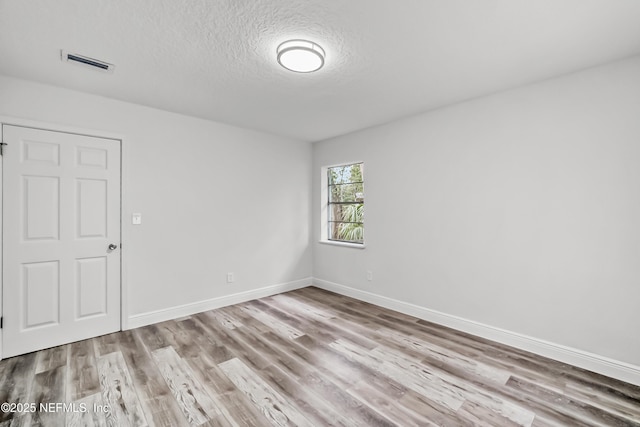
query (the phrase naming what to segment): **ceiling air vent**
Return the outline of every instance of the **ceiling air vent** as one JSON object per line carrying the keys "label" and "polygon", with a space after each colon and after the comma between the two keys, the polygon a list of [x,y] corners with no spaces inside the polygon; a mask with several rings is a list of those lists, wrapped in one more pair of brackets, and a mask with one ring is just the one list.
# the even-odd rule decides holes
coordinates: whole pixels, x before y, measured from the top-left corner
{"label": "ceiling air vent", "polygon": [[67,62],[72,63],[89,68],[99,71],[109,73],[113,73],[115,66],[109,63],[81,55],[71,53],[61,50],[61,60]]}

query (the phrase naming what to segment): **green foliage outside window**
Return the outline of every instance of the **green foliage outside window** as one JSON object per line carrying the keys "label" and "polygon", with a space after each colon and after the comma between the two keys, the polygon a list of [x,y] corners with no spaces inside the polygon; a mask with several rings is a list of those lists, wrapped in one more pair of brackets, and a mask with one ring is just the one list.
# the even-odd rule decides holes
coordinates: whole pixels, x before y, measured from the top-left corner
{"label": "green foliage outside window", "polygon": [[328,168],[329,200],[329,214],[328,223],[330,240],[335,240],[356,243],[363,243],[364,239],[364,194],[363,163],[352,164]]}

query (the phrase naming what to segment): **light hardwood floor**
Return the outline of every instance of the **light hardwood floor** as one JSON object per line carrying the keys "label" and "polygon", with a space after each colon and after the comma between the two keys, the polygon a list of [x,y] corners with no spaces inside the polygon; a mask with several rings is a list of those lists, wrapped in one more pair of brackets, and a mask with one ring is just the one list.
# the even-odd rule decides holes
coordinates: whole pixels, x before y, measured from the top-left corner
{"label": "light hardwood floor", "polygon": [[640,426],[640,388],[602,376],[316,288],[307,288],[175,320],[79,342],[0,361],[0,402],[47,404],[63,403],[75,405],[32,413],[0,413],[0,425],[157,426],[217,425],[228,426],[470,426],[475,425],[498,426]]}

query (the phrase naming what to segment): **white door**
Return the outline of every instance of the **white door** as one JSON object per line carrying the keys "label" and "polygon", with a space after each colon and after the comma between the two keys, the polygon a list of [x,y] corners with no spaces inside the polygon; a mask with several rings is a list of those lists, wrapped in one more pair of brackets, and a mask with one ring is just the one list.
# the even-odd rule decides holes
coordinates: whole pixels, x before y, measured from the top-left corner
{"label": "white door", "polygon": [[8,357],[120,330],[120,141],[16,126],[3,125],[3,186],[3,357]]}

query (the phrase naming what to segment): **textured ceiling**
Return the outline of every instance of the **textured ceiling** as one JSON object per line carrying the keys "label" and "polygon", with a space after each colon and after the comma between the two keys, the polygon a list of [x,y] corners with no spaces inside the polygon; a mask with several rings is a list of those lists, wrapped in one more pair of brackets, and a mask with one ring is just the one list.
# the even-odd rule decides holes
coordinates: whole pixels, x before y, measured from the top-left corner
{"label": "textured ceiling", "polygon": [[[61,86],[149,106],[310,141],[320,140],[468,99],[634,55],[640,53],[640,0],[181,0],[0,0],[0,74]],[[310,39],[320,44],[327,52],[325,67],[315,74],[294,74],[278,66],[274,55],[278,43],[290,38]],[[114,74],[99,73],[59,61],[60,49],[116,64]]]}

